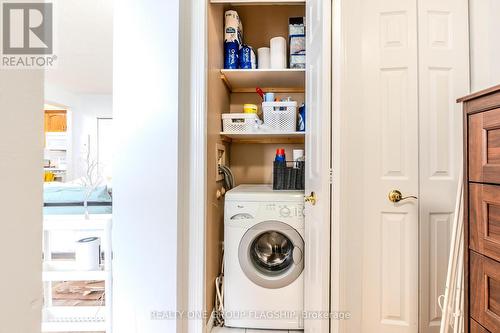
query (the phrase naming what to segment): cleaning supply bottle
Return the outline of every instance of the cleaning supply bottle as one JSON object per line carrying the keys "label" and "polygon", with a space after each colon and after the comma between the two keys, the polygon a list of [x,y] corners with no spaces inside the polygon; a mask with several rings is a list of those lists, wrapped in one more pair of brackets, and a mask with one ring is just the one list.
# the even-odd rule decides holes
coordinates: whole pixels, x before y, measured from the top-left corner
{"label": "cleaning supply bottle", "polygon": [[278,148],[276,151],[275,162],[286,162],[286,158],[285,151],[283,148]]}
{"label": "cleaning supply bottle", "polygon": [[304,150],[302,149],[293,149],[293,154],[294,168],[298,169],[304,161]]}
{"label": "cleaning supply bottle", "polygon": [[298,116],[297,129],[298,131],[302,132],[306,130],[306,115],[305,104],[302,104],[299,108]]}

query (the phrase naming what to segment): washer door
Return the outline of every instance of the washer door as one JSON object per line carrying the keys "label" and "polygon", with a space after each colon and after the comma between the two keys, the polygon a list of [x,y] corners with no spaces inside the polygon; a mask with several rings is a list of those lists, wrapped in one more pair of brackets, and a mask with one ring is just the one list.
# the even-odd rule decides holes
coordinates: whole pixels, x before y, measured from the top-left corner
{"label": "washer door", "polygon": [[304,241],[298,232],[290,226],[284,223],[277,221],[266,221],[258,224],[248,230],[241,239],[239,247],[239,260],[240,266],[247,277],[259,286],[267,288],[281,288],[290,284],[298,278],[303,270],[304,264]]}

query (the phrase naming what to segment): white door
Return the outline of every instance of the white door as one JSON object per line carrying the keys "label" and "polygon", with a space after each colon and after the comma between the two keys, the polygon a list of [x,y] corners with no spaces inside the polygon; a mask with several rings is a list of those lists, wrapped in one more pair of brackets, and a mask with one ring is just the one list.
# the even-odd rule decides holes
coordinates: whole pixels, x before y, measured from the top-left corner
{"label": "white door", "polygon": [[306,195],[313,193],[317,199],[315,205],[306,202],[305,237],[305,285],[304,304],[306,313],[312,317],[304,320],[305,330],[309,333],[323,333],[329,331],[329,321],[327,317],[322,319],[314,318],[319,314],[323,314],[329,311],[330,233],[330,143],[331,130],[330,126],[331,104],[331,0],[308,0],[306,4],[307,29],[306,100],[307,113],[306,130],[306,152],[307,156],[305,190]]}
{"label": "white door", "polygon": [[[452,218],[461,147],[459,107],[455,107],[454,99],[466,93],[468,84],[467,61],[466,0],[364,0],[363,5],[363,104],[364,122],[359,131],[364,137],[364,187],[360,189],[365,207],[363,227],[364,239],[363,274],[363,333],[400,333],[433,332],[440,316],[436,301],[444,283],[449,243],[449,226]],[[395,204],[388,200],[388,193],[394,189],[401,191],[404,196],[417,196],[421,199],[407,199]]]}
{"label": "white door", "polygon": [[418,0],[419,51],[419,79],[420,175],[419,179],[420,187],[419,199],[420,215],[420,332],[439,332],[441,312],[437,302],[438,296],[444,293],[454,208],[458,178],[462,161],[462,106],[456,103],[456,98],[468,94],[469,88],[468,53],[468,0]]}
{"label": "white door", "polygon": [[364,135],[365,187],[359,189],[363,196],[365,205],[364,218],[363,308],[363,333],[404,333],[417,332],[418,324],[418,202],[414,199],[405,200],[396,205],[388,200],[388,193],[395,188],[405,195],[418,195],[418,107],[416,5],[415,0],[368,0],[363,2],[363,67],[364,83],[363,94],[364,127],[359,129],[360,135]]}

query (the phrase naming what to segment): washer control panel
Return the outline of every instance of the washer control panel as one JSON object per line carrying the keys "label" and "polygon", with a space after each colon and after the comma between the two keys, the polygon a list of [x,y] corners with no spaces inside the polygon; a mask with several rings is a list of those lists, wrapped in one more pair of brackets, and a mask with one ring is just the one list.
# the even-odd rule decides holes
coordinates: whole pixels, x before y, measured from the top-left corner
{"label": "washer control panel", "polygon": [[300,218],[304,217],[304,204],[286,203],[266,203],[261,206],[268,216],[272,215],[283,218]]}
{"label": "washer control panel", "polygon": [[273,219],[291,222],[297,220],[303,220],[304,216],[304,203],[284,202],[233,202],[231,203],[226,203],[225,208],[225,215],[224,217],[226,221],[230,221],[238,224],[247,221]]}

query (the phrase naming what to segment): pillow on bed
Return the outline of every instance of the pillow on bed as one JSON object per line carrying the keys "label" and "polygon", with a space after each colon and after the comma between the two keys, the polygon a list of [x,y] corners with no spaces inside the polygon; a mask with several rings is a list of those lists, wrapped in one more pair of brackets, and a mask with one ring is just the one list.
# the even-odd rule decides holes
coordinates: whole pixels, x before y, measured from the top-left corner
{"label": "pillow on bed", "polygon": [[[70,186],[66,184],[61,186],[52,185],[44,186],[44,203],[64,203],[83,202],[86,198],[86,193],[87,189],[81,186],[75,186],[77,185]],[[112,199],[107,190],[107,186],[98,186],[90,195],[87,201],[96,202],[111,202]]]}

